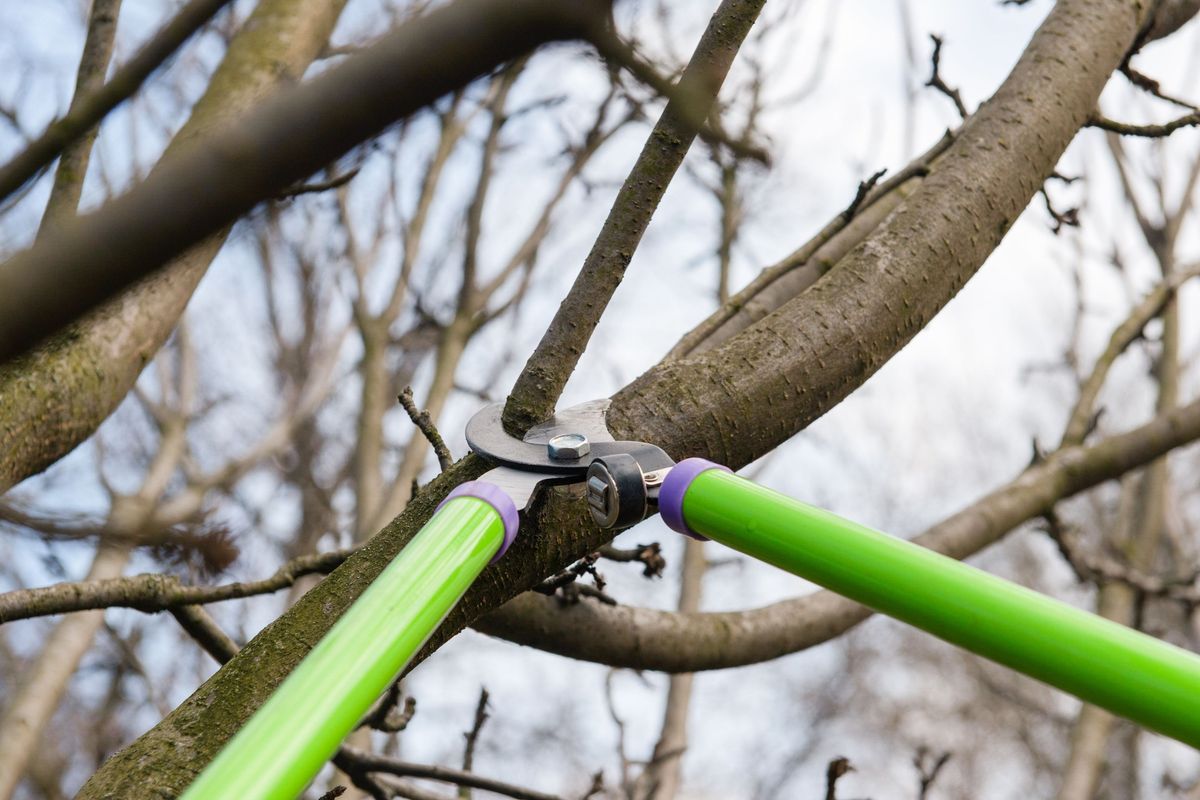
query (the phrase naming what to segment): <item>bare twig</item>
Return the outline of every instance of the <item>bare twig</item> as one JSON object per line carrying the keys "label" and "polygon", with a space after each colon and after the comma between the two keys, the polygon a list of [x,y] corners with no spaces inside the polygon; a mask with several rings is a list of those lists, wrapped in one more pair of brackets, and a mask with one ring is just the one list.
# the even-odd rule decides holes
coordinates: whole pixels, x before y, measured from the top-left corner
{"label": "bare twig", "polygon": [[357,176],[362,167],[356,167],[343,173],[335,175],[326,180],[317,182],[296,184],[279,193],[275,199],[279,200],[288,199],[307,194],[320,193],[339,188],[347,184]]}
{"label": "bare twig", "polygon": [[1188,612],[1200,606],[1200,567],[1188,574],[1172,578],[1166,578],[1149,574],[1106,555],[1085,553],[1078,541],[1078,534],[1052,511],[1045,515],[1043,528],[1057,546],[1061,555],[1081,581],[1099,584],[1117,582],[1124,584],[1144,595],[1157,597],[1178,603]]}
{"label": "bare twig", "polygon": [[215,586],[185,586],[174,575],[148,574],[104,580],[62,583],[42,588],[16,590],[0,594],[0,623],[46,615],[110,607],[127,607],[149,613],[186,605],[198,605],[270,593],[292,586],[299,577],[310,574],[327,574],[348,558],[354,550],[342,550],[299,557],[287,562],[269,578],[250,582],[238,582]]}
{"label": "bare twig", "polygon": [[865,180],[859,183],[854,197],[850,204],[842,213],[841,217],[845,222],[849,222],[856,214],[872,190],[888,170],[884,168],[874,173]]}
{"label": "bare twig", "polygon": [[655,542],[648,544],[639,544],[633,548],[623,549],[610,544],[603,545],[597,552],[604,559],[621,563],[638,562],[643,565],[643,575],[648,578],[661,577],[667,561],[662,555],[659,543]]}
{"label": "bare twig", "polygon": [[436,427],[429,412],[419,410],[414,399],[412,387],[408,386],[397,396],[400,403],[412,421],[429,442],[437,457],[441,470],[446,470],[453,462],[453,458],[448,448]]}
{"label": "bare twig", "polygon": [[342,747],[339,753],[339,768],[343,764],[352,765],[367,773],[380,772],[401,777],[412,777],[440,781],[499,794],[519,800],[563,800],[559,797],[451,768],[420,764],[398,760],[348,747]]}
{"label": "bare twig", "polygon": [[1151,124],[1141,125],[1124,123],[1113,120],[1098,114],[1092,116],[1085,125],[1123,135],[1150,138],[1160,138],[1168,136],[1178,129],[1200,125],[1200,112],[1193,112],[1164,124]]}
{"label": "bare twig", "polygon": [[[482,687],[475,711],[472,728],[464,734],[465,745],[462,766],[463,771],[467,773],[472,772],[477,741],[480,733],[489,716],[487,710],[489,695],[485,687]],[[463,785],[459,787],[458,796],[463,800],[469,800],[471,796],[471,787]]]}
{"label": "bare twig", "polygon": [[1120,355],[1141,336],[1145,326],[1161,312],[1183,282],[1200,275],[1200,264],[1172,275],[1170,279],[1162,282],[1134,307],[1127,318],[1113,332],[1105,349],[1097,359],[1091,373],[1081,386],[1080,395],[1070,415],[1060,446],[1077,445],[1084,441],[1098,416],[1095,404],[1110,369]]}
{"label": "bare twig", "polygon": [[846,757],[837,757],[829,761],[826,772],[826,787],[825,800],[837,800],[836,783],[845,775],[849,772],[854,771],[854,768]]}
{"label": "bare twig", "polygon": [[[598,552],[587,555],[566,569],[534,586],[532,591],[551,596],[558,596],[564,604],[576,604],[582,596],[592,597],[608,605],[617,605],[617,601],[603,592],[606,582],[595,566],[601,554]],[[579,583],[578,579],[585,575],[591,575],[595,582],[595,586]]]}
{"label": "bare twig", "polygon": [[[411,721],[415,714],[417,705],[415,697],[410,696],[403,697],[402,684],[401,680],[395,680],[389,687],[388,691],[378,704],[360,723],[360,727],[364,725],[381,732],[396,733],[404,730]],[[400,702],[402,697],[404,701],[402,710]]]}
{"label": "bare twig", "polygon": [[[715,312],[683,337],[668,354],[667,359],[676,359],[708,350],[723,343],[810,286],[834,262],[871,232],[871,226],[852,226],[844,213],[839,213],[811,239],[779,262],[762,270],[747,286],[735,294]],[[954,142],[954,133],[948,132],[934,146],[868,192],[856,210],[856,220],[863,220],[870,208],[875,218],[882,219],[929,171],[931,164]]]}
{"label": "bare twig", "polygon": [[170,612],[189,635],[220,664],[226,663],[236,655],[240,648],[219,626],[203,607],[195,605],[171,607]]}
{"label": "bare twig", "polygon": [[687,84],[682,81],[675,83],[658,72],[653,65],[639,55],[634,48],[614,35],[605,35],[597,38],[594,44],[605,59],[626,69],[637,78],[669,101],[675,101],[687,122],[696,129],[700,138],[711,146],[722,146],[738,157],[755,161],[765,166],[770,165],[770,155],[764,148],[733,137],[728,134],[715,116],[709,118],[712,99],[696,86]]}
{"label": "bare twig", "polygon": [[924,747],[919,747],[913,761],[918,774],[919,784],[917,800],[926,800],[929,791],[942,769],[950,759],[952,754],[947,751],[935,757]]}
{"label": "bare twig", "polygon": [[1044,185],[1040,191],[1044,200],[1045,206],[1052,219],[1051,231],[1057,236],[1064,227],[1079,227],[1079,211],[1078,207],[1072,207],[1060,212],[1055,207]]}
{"label": "bare twig", "polygon": [[1173,104],[1193,111],[1197,111],[1197,105],[1164,93],[1159,82],[1133,68],[1127,60],[1120,70],[1132,84],[1153,96]]}
{"label": "bare twig", "polygon": [[960,116],[964,119],[969,115],[958,89],[949,87],[944,81],[940,74],[940,63],[943,40],[939,35],[929,34],[934,46],[931,58],[931,76],[924,85],[933,88],[941,92],[952,100]]}

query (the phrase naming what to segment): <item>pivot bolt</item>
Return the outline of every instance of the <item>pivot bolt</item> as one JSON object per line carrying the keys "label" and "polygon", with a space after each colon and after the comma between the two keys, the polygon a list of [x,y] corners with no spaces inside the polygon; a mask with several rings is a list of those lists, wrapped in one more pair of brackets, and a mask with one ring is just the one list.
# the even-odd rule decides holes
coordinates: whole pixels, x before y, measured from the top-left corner
{"label": "pivot bolt", "polygon": [[590,443],[585,435],[577,433],[568,433],[551,437],[547,444],[548,454],[551,459],[567,461],[580,459],[590,453]]}

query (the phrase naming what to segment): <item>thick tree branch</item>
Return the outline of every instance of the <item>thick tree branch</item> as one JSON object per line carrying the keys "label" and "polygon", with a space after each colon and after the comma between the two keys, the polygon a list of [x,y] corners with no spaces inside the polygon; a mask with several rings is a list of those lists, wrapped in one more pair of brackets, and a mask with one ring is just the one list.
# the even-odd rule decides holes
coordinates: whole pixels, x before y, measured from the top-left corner
{"label": "thick tree branch", "polygon": [[[285,90],[234,124],[164,161],[144,182],[126,194],[0,266],[0,363],[16,358],[43,339],[242,216],[262,200],[272,198],[384,128],[503,63],[549,41],[587,37],[607,23],[609,2],[594,0],[565,4],[544,0],[460,0],[407,23],[376,44],[307,83]],[[102,254],[105,269],[96,269],[97,254]]]}
{"label": "thick tree branch", "polygon": [[[671,361],[650,370],[616,395],[607,421],[617,436],[666,443],[675,457],[705,454],[731,466],[750,462],[809,424],[861,384],[918,332],[979,268],[1045,180],[1075,133],[1085,122],[1112,70],[1119,64],[1141,21],[1132,3],[1063,3],[1054,8],[1001,88],[963,124],[962,131],[918,189],[882,225],[805,292],[712,352]],[[1070,66],[1052,64],[1059,53],[1087,50],[1093,55]]]}

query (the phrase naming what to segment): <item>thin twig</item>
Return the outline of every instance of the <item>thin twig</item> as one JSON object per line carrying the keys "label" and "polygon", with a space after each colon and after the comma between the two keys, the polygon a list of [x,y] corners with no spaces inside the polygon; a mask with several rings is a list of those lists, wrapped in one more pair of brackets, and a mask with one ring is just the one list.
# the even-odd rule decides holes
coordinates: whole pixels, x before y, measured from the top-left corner
{"label": "thin twig", "polygon": [[295,558],[281,566],[272,576],[259,581],[238,582],[215,586],[184,586],[175,575],[148,574],[97,581],[68,582],[40,588],[16,590],[0,594],[0,623],[54,614],[112,607],[126,607],[149,613],[186,605],[198,605],[270,593],[291,587],[299,577],[310,574],[328,574],[350,556],[355,550],[341,550]]}
{"label": "thin twig", "polygon": [[596,551],[604,559],[621,563],[637,562],[643,564],[643,576],[648,578],[661,577],[667,561],[661,554],[661,546],[656,542],[648,544],[638,544],[633,548],[625,549],[619,548],[611,544],[605,544]]}
{"label": "thin twig", "polygon": [[339,752],[339,766],[348,765],[368,773],[379,772],[397,776],[429,779],[500,794],[519,800],[563,800],[558,796],[544,793],[448,767],[421,764],[403,761],[349,747],[343,746]]}
{"label": "thin twig", "polygon": [[1172,104],[1194,111],[1198,110],[1196,105],[1164,93],[1159,82],[1145,75],[1134,68],[1127,61],[1119,70],[1131,83],[1149,94]]}
{"label": "thin twig", "polygon": [[1122,135],[1150,138],[1160,138],[1168,136],[1178,129],[1200,125],[1200,112],[1193,112],[1164,124],[1150,124],[1142,125],[1122,123],[1097,114],[1092,116],[1085,125],[1098,128]]}
{"label": "thin twig", "polygon": [[[404,730],[415,715],[417,704],[414,696],[403,697],[402,684],[401,680],[395,680],[389,687],[385,695],[371,711],[360,722],[359,727],[367,726],[380,732],[396,733]],[[400,703],[402,696],[404,701],[402,710]]]}
{"label": "thin twig", "polygon": [[[595,566],[601,554],[596,552],[582,558],[566,569],[534,586],[532,591],[551,596],[558,596],[565,605],[577,603],[582,596],[592,597],[608,605],[617,605],[617,601],[603,591],[607,583]],[[581,583],[577,580],[584,575],[591,575],[595,582],[594,586]]]}
{"label": "thin twig", "polygon": [[1122,583],[1144,595],[1157,597],[1178,603],[1188,612],[1200,606],[1200,567],[1182,576],[1167,578],[1149,574],[1104,555],[1092,555],[1084,553],[1078,541],[1078,533],[1060,519],[1053,510],[1044,516],[1043,529],[1055,543],[1060,553],[1081,582],[1100,584],[1112,582]]}
{"label": "thin twig", "polygon": [[[472,772],[477,741],[483,726],[488,718],[487,708],[489,697],[486,687],[482,687],[475,711],[472,728],[464,734],[465,744],[462,765],[463,771],[468,773]],[[459,787],[458,795],[461,800],[470,800],[471,794],[471,787],[463,785]]]}
{"label": "thin twig", "polygon": [[836,800],[836,784],[843,776],[849,772],[854,771],[854,768],[846,757],[837,757],[829,761],[826,772],[826,789],[825,800]]}
{"label": "thin twig", "polygon": [[361,165],[344,173],[336,175],[324,181],[309,183],[295,184],[277,195],[276,200],[288,199],[307,194],[320,193],[339,188],[345,185],[358,175],[361,170]]}
{"label": "thin twig", "polygon": [[723,146],[739,158],[753,160],[765,166],[770,166],[770,155],[764,148],[730,136],[716,118],[708,119],[711,100],[704,91],[695,86],[689,86],[681,82],[675,83],[658,72],[653,65],[639,55],[634,48],[614,35],[597,37],[593,44],[606,60],[629,71],[636,78],[666,99],[678,103],[681,114],[697,131],[700,138],[711,146]]}
{"label": "thin twig", "polygon": [[917,800],[926,800],[929,791],[942,769],[950,759],[952,754],[947,751],[934,758],[930,759],[931,753],[924,747],[919,747],[913,761],[918,772],[919,788]]}
{"label": "thin twig", "polygon": [[453,458],[449,450],[428,411],[423,411],[418,408],[414,399],[412,387],[408,386],[398,395],[398,400],[407,413],[414,424],[429,442],[435,453],[442,471],[448,469],[453,463]]}
{"label": "thin twig", "polygon": [[932,69],[930,78],[926,81],[925,86],[933,88],[941,92],[952,100],[960,116],[964,119],[969,115],[958,89],[951,88],[945,83],[940,74],[940,62],[943,40],[939,35],[929,34],[934,46],[931,61]]}
{"label": "thin twig", "polygon": [[1070,415],[1060,446],[1078,445],[1083,443],[1098,417],[1095,404],[1110,369],[1120,355],[1141,336],[1145,326],[1161,312],[1181,284],[1200,275],[1200,264],[1173,274],[1170,280],[1162,282],[1134,307],[1127,318],[1113,332],[1105,349],[1097,359],[1091,373],[1082,384],[1079,397]]}
{"label": "thin twig", "polygon": [[845,222],[849,222],[857,213],[859,209],[870,193],[887,171],[887,169],[883,168],[873,174],[864,181],[859,182],[855,196],[848,207],[843,211],[841,216]]}
{"label": "thin twig", "polygon": [[1060,212],[1055,207],[1044,185],[1040,191],[1044,199],[1045,206],[1052,219],[1051,231],[1057,236],[1064,227],[1078,227],[1080,223],[1079,216],[1079,211],[1078,207],[1072,207]]}

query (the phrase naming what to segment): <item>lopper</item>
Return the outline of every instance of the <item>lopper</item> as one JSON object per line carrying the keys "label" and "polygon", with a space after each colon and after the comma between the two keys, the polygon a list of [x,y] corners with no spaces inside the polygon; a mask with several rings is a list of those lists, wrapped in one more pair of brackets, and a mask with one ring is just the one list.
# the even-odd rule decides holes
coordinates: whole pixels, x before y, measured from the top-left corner
{"label": "lopper", "polygon": [[696,457],[676,464],[661,448],[649,443],[614,440],[605,423],[605,399],[562,410],[518,439],[503,431],[500,405],[486,406],[471,419],[465,432],[470,449],[497,466],[477,480],[459,486],[185,792],[182,800],[293,800],[302,792],[488,564],[500,559],[517,535],[519,516],[541,485],[584,484],[590,512],[602,528],[628,528],[657,510],[671,529],[698,538],[708,538],[794,574],[1196,748],[1200,748],[1200,656],[897,538],[885,535],[737,477],[726,468]]}

